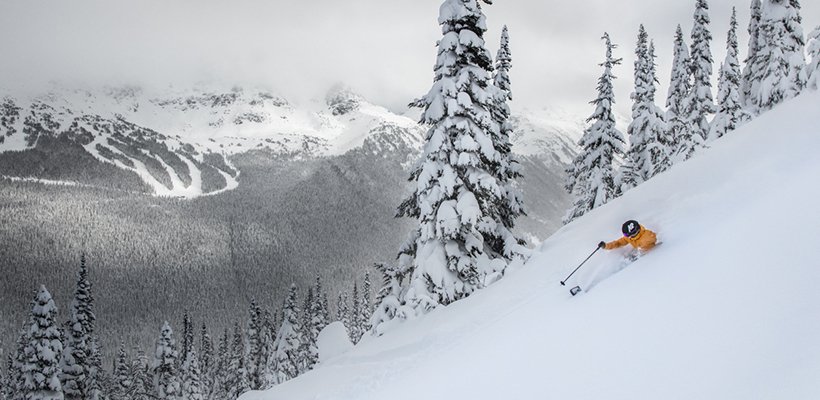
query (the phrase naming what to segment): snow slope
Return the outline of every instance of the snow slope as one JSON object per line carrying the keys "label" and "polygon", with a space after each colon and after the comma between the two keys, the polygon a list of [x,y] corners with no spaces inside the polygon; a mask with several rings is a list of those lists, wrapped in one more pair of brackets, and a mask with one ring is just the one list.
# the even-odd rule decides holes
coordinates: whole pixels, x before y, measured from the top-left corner
{"label": "snow slope", "polygon": [[[818,206],[820,169],[820,128],[816,123],[820,94],[811,93],[781,106],[713,144],[712,148],[561,229],[538,248],[530,262],[493,286],[465,300],[396,327],[380,338],[368,338],[350,351],[321,364],[318,369],[265,392],[248,392],[242,400],[366,399],[820,399],[820,210]],[[558,282],[594,249],[597,241],[617,239],[622,221],[634,217],[657,232],[665,244],[575,299]],[[590,282],[593,270],[604,275],[620,263],[622,251],[595,254],[577,282]]]}

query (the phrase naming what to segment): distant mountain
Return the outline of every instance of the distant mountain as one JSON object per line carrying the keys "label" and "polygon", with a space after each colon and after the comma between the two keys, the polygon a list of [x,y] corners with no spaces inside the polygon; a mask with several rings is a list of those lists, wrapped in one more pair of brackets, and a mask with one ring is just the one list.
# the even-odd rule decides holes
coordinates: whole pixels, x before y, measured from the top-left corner
{"label": "distant mountain", "polygon": [[[0,321],[0,341],[12,341],[33,289],[45,282],[58,300],[72,292],[79,254],[86,254],[101,307],[98,312],[105,349],[112,351],[121,339],[147,348],[163,320],[178,318],[184,308],[217,331],[244,314],[252,293],[266,293],[257,300],[273,312],[292,283],[306,288],[318,274],[333,293],[348,288],[365,274],[375,262],[391,262],[415,221],[394,218],[396,207],[410,191],[409,172],[421,152],[425,130],[416,123],[418,110],[398,115],[341,86],[306,104],[296,104],[266,91],[246,88],[151,91],[133,87],[88,91],[55,89],[46,95],[28,97],[9,95],[1,97],[0,192],[0,262],[10,279],[0,280],[0,313],[10,316]],[[514,114],[514,148],[523,170],[521,184],[527,216],[517,219],[518,232],[535,244],[557,230],[570,198],[562,189],[565,165],[574,157],[584,118],[549,110],[524,110]]]}

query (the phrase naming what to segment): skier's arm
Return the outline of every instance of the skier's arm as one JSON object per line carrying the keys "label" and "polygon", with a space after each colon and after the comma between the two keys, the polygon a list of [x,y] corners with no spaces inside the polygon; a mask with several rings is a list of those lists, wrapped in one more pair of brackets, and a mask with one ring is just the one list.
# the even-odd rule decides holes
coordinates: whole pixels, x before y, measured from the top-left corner
{"label": "skier's arm", "polygon": [[620,239],[607,243],[605,247],[606,250],[610,250],[622,247],[628,244],[628,239],[625,237],[620,238]]}

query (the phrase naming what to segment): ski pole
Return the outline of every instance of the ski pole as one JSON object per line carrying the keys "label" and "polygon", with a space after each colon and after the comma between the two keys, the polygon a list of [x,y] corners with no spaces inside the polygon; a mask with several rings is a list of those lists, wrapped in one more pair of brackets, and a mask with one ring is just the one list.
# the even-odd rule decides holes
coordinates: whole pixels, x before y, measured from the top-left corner
{"label": "ski pole", "polygon": [[565,286],[566,281],[576,272],[596,253],[602,248],[598,247],[597,247],[595,251],[594,251],[576,268],[572,272],[572,273],[559,283],[563,286]]}

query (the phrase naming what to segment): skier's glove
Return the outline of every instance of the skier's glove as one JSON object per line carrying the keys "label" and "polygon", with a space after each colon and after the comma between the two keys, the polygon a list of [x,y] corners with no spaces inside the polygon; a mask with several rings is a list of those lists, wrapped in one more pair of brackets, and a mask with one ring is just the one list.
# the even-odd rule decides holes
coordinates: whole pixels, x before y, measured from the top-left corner
{"label": "skier's glove", "polygon": [[604,249],[606,247],[606,243],[603,241],[601,241],[598,245],[599,248]]}

